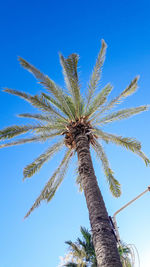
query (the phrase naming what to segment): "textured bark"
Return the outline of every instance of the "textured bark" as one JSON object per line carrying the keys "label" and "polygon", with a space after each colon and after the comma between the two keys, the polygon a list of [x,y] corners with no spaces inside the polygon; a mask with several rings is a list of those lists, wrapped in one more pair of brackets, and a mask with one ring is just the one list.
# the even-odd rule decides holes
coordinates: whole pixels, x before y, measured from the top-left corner
{"label": "textured bark", "polygon": [[89,145],[88,136],[83,133],[79,133],[75,138],[76,148],[78,157],[79,167],[79,171],[84,192],[89,213],[90,222],[92,231],[93,241],[94,246],[98,265],[98,267],[121,267],[122,265],[120,261],[120,257],[118,253],[116,241],[114,234],[112,230],[111,226],[107,212],[100,190],[98,186],[91,158]]}

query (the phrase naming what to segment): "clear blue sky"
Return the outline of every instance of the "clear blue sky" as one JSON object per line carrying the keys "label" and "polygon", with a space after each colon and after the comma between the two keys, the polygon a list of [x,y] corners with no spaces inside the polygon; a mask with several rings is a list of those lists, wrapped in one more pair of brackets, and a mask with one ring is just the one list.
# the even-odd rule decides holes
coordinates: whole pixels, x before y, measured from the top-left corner
{"label": "clear blue sky", "polygon": [[[150,20],[149,15],[150,1],[125,1],[103,1],[99,0],[73,1],[9,1],[1,2],[0,15],[0,87],[6,87],[18,89],[35,94],[42,89],[36,82],[34,77],[20,67],[17,60],[17,56],[22,56],[46,73],[60,85],[64,85],[61,69],[59,62],[58,54],[59,50],[66,56],[73,52],[77,52],[80,56],[79,66],[81,83],[84,91],[100,47],[100,41],[103,37],[108,45],[107,55],[101,83],[102,86],[108,82],[112,82],[114,89],[112,97],[120,93],[138,73],[140,75],[139,88],[138,92],[128,99],[121,107],[128,107],[137,106],[143,104],[150,104]],[[42,204],[27,220],[23,221],[24,216],[59,162],[59,157],[55,158],[44,167],[38,175],[23,183],[22,178],[23,167],[33,160],[45,147],[44,145],[30,144],[22,146],[18,146],[0,150],[0,161],[1,167],[0,178],[0,209],[1,213],[0,226],[0,267],[56,267],[59,262],[59,256],[63,256],[66,250],[65,240],[75,240],[80,231],[80,225],[89,227],[89,221],[84,196],[79,194],[70,168],[67,176],[52,202],[48,205]],[[109,214],[111,215],[124,204],[146,188],[150,183],[150,168],[146,168],[142,160],[130,153],[112,145],[105,147],[116,177],[122,185],[122,196],[118,199],[114,199],[109,192],[106,182],[99,163],[94,162],[96,173]],[[141,260],[141,267],[149,267],[150,233],[149,223],[150,219],[149,209],[150,205],[150,194],[148,193],[117,216],[121,238],[128,243],[134,243],[139,251]],[[111,132],[137,138],[142,141],[144,151],[150,158],[150,143],[149,139],[150,127],[150,111],[139,115],[128,120],[114,123],[106,129]],[[17,123],[21,124],[22,120],[14,116],[18,113],[25,113],[33,110],[29,105],[19,98],[0,92],[0,128]]]}

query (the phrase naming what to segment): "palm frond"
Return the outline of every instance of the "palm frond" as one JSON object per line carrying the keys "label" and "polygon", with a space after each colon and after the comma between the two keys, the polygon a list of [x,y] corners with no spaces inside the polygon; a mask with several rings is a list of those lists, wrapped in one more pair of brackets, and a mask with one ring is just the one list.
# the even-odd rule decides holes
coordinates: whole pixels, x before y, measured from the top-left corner
{"label": "palm frond", "polygon": [[37,96],[39,95],[36,95],[32,97],[31,100],[31,104],[41,110],[45,112],[49,112],[50,113],[56,117],[58,117],[64,120],[65,122],[66,120],[66,118],[64,117],[50,105],[48,101],[41,95]]}
{"label": "palm frond", "polygon": [[79,257],[80,258],[82,254],[82,252],[78,245],[77,245],[73,242],[69,240],[70,241],[65,241],[66,244],[70,246],[70,248],[73,252],[73,255]]}
{"label": "palm frond", "polygon": [[93,146],[94,150],[96,151],[97,155],[101,160],[105,175],[109,184],[109,186],[110,190],[113,195],[113,196],[118,197],[121,195],[120,185],[118,181],[114,178],[113,173],[113,172],[110,167],[109,164],[107,157],[102,146],[103,145],[100,145],[95,139],[95,142]]}
{"label": "palm frond", "polygon": [[36,119],[37,120],[51,122],[52,121],[51,117],[47,115],[38,114],[24,113],[22,114],[18,114],[17,117],[26,118]]}
{"label": "palm frond", "polygon": [[94,118],[95,118],[111,109],[116,105],[121,103],[123,99],[131,95],[136,91],[138,87],[137,83],[139,78],[139,76],[138,76],[134,78],[131,82],[129,86],[118,96],[112,100],[105,106],[103,108],[98,114],[96,114]]}
{"label": "palm frond", "polygon": [[113,88],[110,84],[109,84],[105,86],[96,96],[93,100],[86,113],[85,112],[85,116],[89,117],[88,118],[92,116],[106,101],[107,100],[107,96],[109,95]]}
{"label": "palm frond", "polygon": [[24,218],[26,218],[30,215],[33,210],[39,206],[42,200],[47,200],[48,203],[51,200],[55,194],[65,175],[68,167],[69,161],[72,155],[72,152],[70,148],[65,154],[65,155],[61,163],[57,169],[47,183],[39,196],[36,200],[33,205],[27,213]]}
{"label": "palm frond", "polygon": [[119,136],[112,134],[107,133],[97,128],[94,129],[95,134],[99,136],[100,138],[106,142],[106,143],[111,142],[126,148],[126,149],[130,149],[133,153],[134,152],[141,149],[141,143],[134,138],[125,137]]}
{"label": "palm frond", "polygon": [[52,131],[54,131],[61,130],[62,132],[66,129],[64,124],[58,123],[49,123],[45,125],[45,124],[42,125],[36,129],[36,133],[41,133],[45,134],[43,133],[47,134]]}
{"label": "palm frond", "polygon": [[34,106],[35,107],[45,112],[49,112],[50,113],[56,117],[58,117],[64,120],[65,122],[66,120],[60,113],[53,109],[51,105],[46,101],[44,97],[40,95],[40,96],[37,95],[33,96],[29,94],[19,91],[7,88],[5,88],[4,91],[5,92],[15,95],[16,95],[24,99]]}
{"label": "palm frond", "polygon": [[20,145],[22,144],[34,142],[45,142],[47,139],[58,136],[62,134],[62,131],[56,131],[58,132],[54,132],[50,134],[41,134],[37,136],[34,136],[30,138],[25,138],[17,140],[16,141],[3,144],[0,145],[0,148],[8,147],[16,145]]}
{"label": "palm frond", "polygon": [[56,171],[57,176],[54,184],[53,185],[53,190],[48,190],[47,201],[47,202],[51,201],[51,200],[55,194],[55,193],[59,187],[63,180],[65,176],[68,169],[69,163],[70,160],[73,154],[72,150],[70,148],[66,153],[60,165]]}
{"label": "palm frond", "polygon": [[102,40],[102,43],[101,48],[96,61],[96,64],[93,71],[88,87],[88,93],[87,100],[86,111],[88,107],[98,86],[101,74],[101,70],[104,63],[106,51],[107,46],[104,40]]}
{"label": "palm frond", "polygon": [[147,167],[150,163],[150,161],[147,157],[141,150],[141,143],[135,139],[133,138],[131,138],[119,136],[112,134],[107,133],[97,128],[95,128],[94,131],[97,136],[98,136],[107,143],[110,142],[114,143],[132,151],[134,153],[141,157],[144,161]]}
{"label": "palm frond", "polygon": [[68,95],[66,95],[65,98],[66,101],[68,106],[69,106],[70,109],[74,117],[76,116],[76,114],[75,105],[74,105],[72,97]]}
{"label": "palm frond", "polygon": [[65,79],[66,85],[73,98],[73,100],[76,112],[76,115],[79,116],[80,108],[80,89],[78,77],[77,70],[77,66],[79,58],[80,57],[76,54],[73,54],[69,55],[69,57],[65,59],[61,53],[60,56],[60,62],[62,66]]}
{"label": "palm frond", "polygon": [[[63,106],[49,95],[48,95],[44,93],[42,93],[43,96],[55,106],[60,109],[63,113],[69,117],[69,114],[64,107],[65,106]],[[72,115],[75,117],[75,108],[73,103],[71,97],[70,97],[66,95],[64,97],[68,107],[69,107],[69,109]]]}
{"label": "palm frond", "polygon": [[[100,119],[97,119],[93,124],[93,125],[97,124],[98,125],[102,125],[118,120],[125,119],[142,112],[145,111],[147,111],[149,107],[147,106],[149,105],[144,105],[142,106],[141,106],[133,108],[123,109],[116,112],[114,112]],[[95,118],[92,118],[90,121],[92,122]]]}
{"label": "palm frond", "polygon": [[41,81],[46,80],[44,79],[48,76],[46,76],[39,70],[32,65],[24,59],[20,57],[18,57],[18,59],[20,63],[22,66],[23,67],[33,74],[37,79]]}
{"label": "palm frond", "polygon": [[22,66],[34,75],[47,90],[56,98],[65,109],[68,113],[70,118],[74,118],[72,113],[71,113],[70,109],[65,100],[64,93],[61,88],[58,87],[53,80],[52,80],[46,75],[45,75],[32,65],[28,62],[22,58],[20,57],[19,56],[19,60]]}
{"label": "palm frond", "polygon": [[45,98],[46,99],[57,108],[61,110],[63,113],[68,115],[68,113],[66,113],[66,111],[60,103],[55,99],[49,95],[45,93],[42,93],[42,94]]}
{"label": "palm frond", "polygon": [[7,127],[1,130],[0,131],[0,140],[10,139],[22,134],[23,134],[31,130],[35,130],[40,128],[41,126],[40,124],[34,125],[30,125],[31,124],[27,125],[23,125],[21,126],[15,125]]}
{"label": "palm frond", "polygon": [[23,173],[23,180],[32,176],[38,171],[40,170],[44,163],[48,161],[52,156],[54,154],[62,148],[64,144],[64,140],[63,140],[59,142],[58,142],[52,146],[50,147],[43,153],[38,157],[30,164],[25,167]]}
{"label": "palm frond", "polygon": [[148,158],[147,157],[140,149],[138,152],[138,149],[135,153],[143,159],[147,167],[149,165],[150,167],[150,159]]}
{"label": "palm frond", "polygon": [[81,226],[80,229],[82,235],[87,245],[88,244],[89,245],[91,241],[91,235],[88,230],[84,227]]}

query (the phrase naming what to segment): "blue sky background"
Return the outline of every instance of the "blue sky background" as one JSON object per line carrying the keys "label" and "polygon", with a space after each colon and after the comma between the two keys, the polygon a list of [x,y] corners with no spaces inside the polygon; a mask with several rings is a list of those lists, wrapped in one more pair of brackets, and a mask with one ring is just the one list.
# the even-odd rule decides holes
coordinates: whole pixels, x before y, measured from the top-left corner
{"label": "blue sky background", "polygon": [[[22,56],[52,78],[60,85],[64,85],[58,54],[59,50],[66,56],[73,52],[80,54],[79,68],[81,84],[84,93],[100,47],[100,41],[103,37],[108,45],[107,55],[101,82],[101,87],[110,81],[114,86],[112,97],[120,93],[136,75],[140,75],[139,88],[138,92],[128,99],[121,107],[130,107],[150,103],[150,20],[149,15],[150,1],[116,1],[95,1],[73,1],[7,1],[1,3],[0,14],[0,78],[0,87],[7,87],[21,90],[35,94],[41,91],[41,87],[36,82],[33,76],[21,68],[17,60],[17,56]],[[83,195],[79,194],[71,167],[68,174],[56,196],[49,205],[43,204],[24,222],[23,217],[58,164],[61,154],[45,165],[39,174],[34,176],[31,180],[22,182],[22,168],[29,163],[46,148],[44,144],[29,144],[0,150],[0,161],[1,167],[0,178],[0,209],[1,213],[0,224],[0,267],[56,267],[59,263],[59,256],[64,256],[66,249],[65,240],[75,240],[80,232],[80,225],[89,227],[88,213]],[[122,185],[122,196],[118,199],[114,199],[109,191],[99,162],[94,161],[95,170],[109,214],[110,215],[135,196],[146,189],[150,182],[150,168],[146,168],[143,162],[135,155],[118,147],[111,145],[105,148],[116,177]],[[150,203],[150,194],[148,193],[120,213],[117,218],[121,237],[127,243],[134,243],[139,251],[141,262],[141,267],[149,267],[150,237],[150,215],[149,211]],[[104,128],[110,132],[139,139],[142,143],[144,152],[150,157],[150,143],[149,139],[150,127],[150,112],[146,112],[128,120],[114,123]],[[29,105],[19,98],[0,92],[0,128],[10,125],[23,123],[26,121],[14,116],[17,114],[34,111]]]}

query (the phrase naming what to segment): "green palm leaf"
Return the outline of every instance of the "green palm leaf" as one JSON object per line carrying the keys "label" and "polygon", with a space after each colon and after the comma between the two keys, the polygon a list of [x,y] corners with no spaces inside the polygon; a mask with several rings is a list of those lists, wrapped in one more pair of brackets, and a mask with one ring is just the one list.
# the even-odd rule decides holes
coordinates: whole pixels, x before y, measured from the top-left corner
{"label": "green palm leaf", "polygon": [[95,131],[94,131],[96,135],[97,135],[103,140],[107,143],[110,142],[114,143],[123,147],[127,149],[129,149],[133,152],[134,152],[141,149],[141,143],[135,139],[133,138],[119,136],[112,134],[107,133],[97,128],[95,128]]}
{"label": "green palm leaf", "polygon": [[22,134],[23,134],[31,130],[34,131],[32,130],[36,130],[40,128],[42,126],[39,124],[37,125],[25,125],[21,126],[15,125],[7,127],[2,130],[0,130],[0,140],[10,139]]}
{"label": "green palm leaf", "polygon": [[87,100],[86,111],[87,109],[96,90],[96,89],[98,86],[101,74],[102,67],[104,63],[106,51],[107,46],[104,40],[102,40],[102,45],[99,53],[97,59],[96,64],[93,71],[89,84],[88,89],[88,93]]}
{"label": "green palm leaf", "polygon": [[19,114],[16,116],[23,118],[29,118],[38,120],[43,121],[51,122],[52,119],[51,118],[49,115],[33,114],[29,113],[22,113],[24,114]]}
{"label": "green palm leaf", "polygon": [[66,59],[64,58],[62,54],[60,54],[60,61],[62,66],[65,79],[66,85],[68,89],[71,94],[75,108],[76,112],[76,116],[79,116],[80,108],[80,89],[78,77],[77,70],[77,66],[79,58],[80,57],[76,54],[72,54]]}
{"label": "green palm leaf", "polygon": [[150,166],[150,161],[147,157],[143,152],[139,150],[138,152],[138,149],[135,153],[143,159],[146,165],[146,166]]}
{"label": "green palm leaf", "polygon": [[[102,125],[118,120],[125,119],[142,112],[145,111],[147,111],[149,107],[146,105],[142,105],[144,106],[140,106],[135,108],[131,108],[125,109],[115,112],[112,113],[100,119],[96,120],[96,121],[93,125],[97,124],[98,125]],[[91,122],[95,119],[93,118],[92,117]]]}
{"label": "green palm leaf", "polygon": [[28,178],[32,176],[38,171],[40,170],[44,163],[48,161],[52,156],[54,154],[60,150],[63,146],[64,145],[64,141],[65,140],[61,141],[48,148],[47,150],[38,157],[30,164],[25,167],[23,173],[24,177],[22,178],[24,179],[28,177]]}
{"label": "green palm leaf", "polygon": [[[60,109],[63,113],[69,117],[70,114],[69,114],[63,106],[49,95],[48,95],[44,93],[42,93],[43,96],[55,106]],[[75,108],[71,98],[68,96],[64,96],[66,102],[72,115],[75,117]]]}
{"label": "green palm leaf", "polygon": [[100,112],[95,115],[94,119],[103,113],[106,112],[111,109],[117,104],[120,104],[124,98],[125,98],[131,95],[136,91],[138,87],[137,83],[139,78],[139,76],[136,77],[132,80],[130,84],[120,95],[115,98],[109,103],[105,106],[103,108]]}
{"label": "green palm leaf", "polygon": [[68,167],[69,161],[72,155],[72,153],[71,148],[69,151],[68,149],[61,163],[57,169],[47,183],[42,191],[40,195],[36,200],[33,205],[27,213],[24,218],[27,218],[33,210],[39,206],[42,200],[47,200],[47,202],[51,200],[55,194],[65,175]]}
{"label": "green palm leaf", "polygon": [[86,243],[88,245],[92,244],[91,243],[91,235],[88,230],[84,227],[80,227],[80,230],[83,237],[85,241],[84,243]]}
{"label": "green palm leaf", "polygon": [[37,136],[34,136],[30,138],[25,138],[17,140],[16,141],[3,144],[0,145],[0,148],[8,147],[16,145],[19,145],[27,143],[36,142],[45,142],[47,139],[58,136],[59,135],[63,132],[61,131],[57,132],[54,132],[50,134],[41,134]]}
{"label": "green palm leaf", "polygon": [[83,256],[83,251],[79,248],[80,247],[71,241],[65,241],[66,244],[70,246],[70,248],[73,252],[73,254],[75,257],[82,258]]}
{"label": "green palm leaf", "polygon": [[89,119],[104,103],[105,103],[107,99],[108,94],[109,95],[113,88],[110,84],[109,84],[105,86],[96,96],[93,100],[91,104],[88,109],[89,110],[85,113],[85,117],[86,115]]}
{"label": "green palm leaf", "polygon": [[95,139],[95,145],[94,143],[93,147],[96,152],[98,156],[101,160],[105,175],[109,184],[109,186],[110,190],[113,195],[113,196],[118,197],[121,195],[120,185],[118,181],[114,178],[113,173],[113,172],[110,167],[109,164],[107,157],[102,146],[103,145],[100,145]]}
{"label": "green palm leaf", "polygon": [[61,88],[60,88],[56,85],[54,81],[53,81],[46,75],[45,75],[42,73],[36,68],[28,62],[22,58],[20,57],[19,56],[19,60],[22,66],[34,75],[47,90],[56,98],[69,114],[69,117],[73,119],[74,118],[72,113],[71,112],[69,107],[66,102],[64,95],[65,97],[65,95]]}
{"label": "green palm leaf", "polygon": [[64,120],[64,121],[66,120],[62,115],[52,108],[52,106],[47,102],[43,96],[37,96],[39,95],[32,96],[29,94],[27,94],[23,92],[7,88],[5,88],[4,91],[11,94],[16,95],[24,99],[34,106],[35,107],[45,112],[48,112],[56,117],[58,117]]}
{"label": "green palm leaf", "polygon": [[141,150],[141,143],[135,139],[134,138],[130,138],[119,136],[112,134],[107,133],[97,128],[95,128],[95,133],[103,140],[107,143],[110,142],[114,143],[123,147],[130,150],[139,156],[143,159],[147,167],[150,163],[150,161],[147,157]]}

